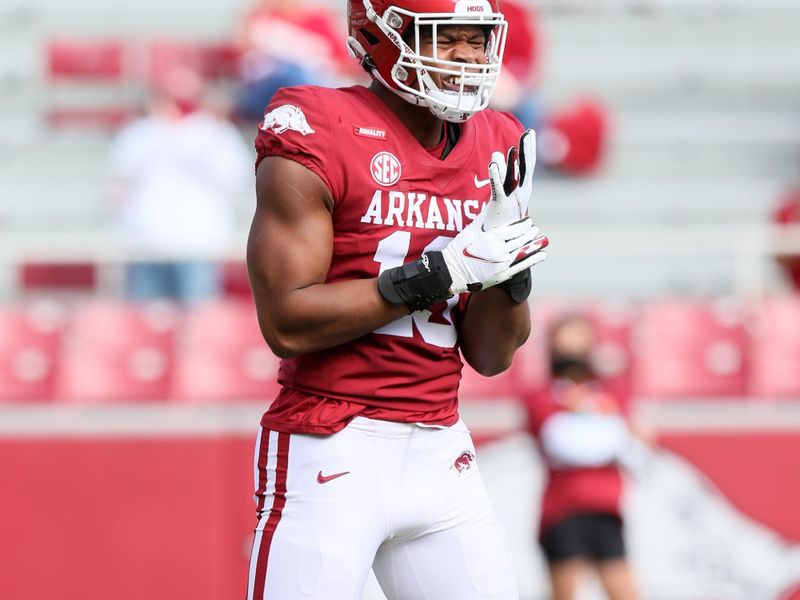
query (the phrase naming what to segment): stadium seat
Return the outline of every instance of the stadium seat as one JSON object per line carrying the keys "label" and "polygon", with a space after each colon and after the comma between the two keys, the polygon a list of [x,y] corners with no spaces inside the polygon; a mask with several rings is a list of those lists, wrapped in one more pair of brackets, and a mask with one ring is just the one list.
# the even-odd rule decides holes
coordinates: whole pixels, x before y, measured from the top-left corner
{"label": "stadium seat", "polygon": [[81,78],[87,80],[117,80],[123,76],[125,69],[125,50],[123,45],[119,40],[113,39],[90,40],[84,39],[56,39],[50,41],[47,47],[48,76],[53,80]]}
{"label": "stadium seat", "polygon": [[176,369],[171,396],[185,401],[214,402],[244,400],[271,400],[278,392],[277,374],[279,361],[268,348],[261,334],[252,300],[231,299],[213,302],[193,308],[186,314],[183,334],[178,346]]}
{"label": "stadium seat", "polygon": [[147,79],[151,87],[163,87],[174,73],[184,70],[188,70],[198,74],[204,80],[211,81],[223,78],[237,77],[239,50],[232,45],[219,43],[201,43],[194,41],[190,42],[179,40],[160,38],[151,42],[148,49]]}
{"label": "stadium seat", "polygon": [[26,306],[0,307],[0,402],[16,402],[48,400],[52,398],[57,364],[59,343],[65,316],[64,309],[61,305],[48,301],[40,301]]}
{"label": "stadium seat", "polygon": [[531,332],[528,339],[522,347],[517,350],[510,370],[520,397],[525,398],[536,390],[547,384],[549,380],[549,366],[547,357],[548,335],[548,330],[557,317],[564,312],[564,305],[558,300],[542,301],[534,298],[531,302]]}
{"label": "stadium seat", "polygon": [[634,333],[635,370],[634,392],[637,396],[656,399],[739,397],[745,393],[746,357],[747,340],[743,308],[733,300],[726,299],[715,301],[685,300],[660,300],[644,306]]}
{"label": "stadium seat", "polygon": [[631,344],[631,333],[634,316],[634,309],[625,302],[610,302],[595,303],[586,307],[585,313],[593,322],[596,328],[597,336],[596,345],[592,353],[592,362],[598,375],[603,381],[608,391],[613,394],[625,408],[630,402],[633,359]]}
{"label": "stadium seat", "polygon": [[126,401],[163,400],[167,398],[170,377],[172,372],[174,338],[180,315],[176,306],[166,302],[140,304],[91,301],[80,305],[74,312],[65,335],[57,387],[57,397],[69,402],[80,403],[101,403]]}
{"label": "stadium seat", "polygon": [[51,127],[98,127],[104,129],[116,128],[136,114],[136,108],[132,102],[130,82],[133,67],[129,49],[118,39],[58,38],[49,41],[45,48],[45,67],[48,83],[47,95],[50,103],[46,110],[45,119]]}
{"label": "stadium seat", "polygon": [[749,391],[754,397],[782,399],[800,399],[800,297],[794,296],[767,298],[755,308],[752,321],[752,337],[750,349],[750,362]]}
{"label": "stadium seat", "polygon": [[464,364],[461,375],[458,392],[459,400],[463,402],[476,401],[492,401],[515,400],[520,397],[520,391],[513,376],[511,368],[493,377],[482,376],[468,365]]}
{"label": "stadium seat", "polygon": [[251,300],[252,296],[246,264],[242,261],[228,261],[222,264],[222,285],[224,296],[231,297],[245,298]]}
{"label": "stadium seat", "polygon": [[90,263],[27,262],[19,266],[19,281],[21,289],[25,291],[73,291],[90,292],[94,290],[98,281],[97,265]]}

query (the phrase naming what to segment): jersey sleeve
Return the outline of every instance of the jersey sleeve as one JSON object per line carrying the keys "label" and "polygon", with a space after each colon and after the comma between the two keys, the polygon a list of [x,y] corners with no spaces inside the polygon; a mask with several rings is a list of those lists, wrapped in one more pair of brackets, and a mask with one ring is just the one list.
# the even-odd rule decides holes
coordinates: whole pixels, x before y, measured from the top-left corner
{"label": "jersey sleeve", "polygon": [[525,129],[521,122],[511,113],[487,109],[472,118],[475,119],[480,118],[484,119],[485,127],[491,137],[491,144],[493,149],[505,154],[512,145],[518,148],[521,136]]}
{"label": "jersey sleeve", "polygon": [[525,129],[521,122],[511,112],[495,112],[497,122],[495,126],[500,135],[503,137],[506,147],[515,146],[519,145],[520,138]]}
{"label": "jersey sleeve", "polygon": [[332,182],[330,162],[331,130],[329,117],[325,104],[320,98],[319,92],[311,86],[300,86],[283,88],[276,92],[265,111],[265,115],[255,139],[255,148],[257,153],[256,168],[265,157],[276,156],[292,160],[306,167],[320,177],[334,196],[335,192]]}

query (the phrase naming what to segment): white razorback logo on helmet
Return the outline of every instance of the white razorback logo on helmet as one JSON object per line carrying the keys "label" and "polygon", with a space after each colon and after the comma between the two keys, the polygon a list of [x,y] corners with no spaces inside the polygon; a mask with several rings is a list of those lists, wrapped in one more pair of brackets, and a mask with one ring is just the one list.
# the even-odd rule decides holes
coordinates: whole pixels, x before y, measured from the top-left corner
{"label": "white razorback logo on helmet", "polygon": [[288,130],[292,130],[297,131],[304,136],[315,132],[309,125],[305,116],[301,108],[293,105],[286,104],[278,107],[266,114],[261,129],[265,131],[271,129],[277,134],[281,134]]}

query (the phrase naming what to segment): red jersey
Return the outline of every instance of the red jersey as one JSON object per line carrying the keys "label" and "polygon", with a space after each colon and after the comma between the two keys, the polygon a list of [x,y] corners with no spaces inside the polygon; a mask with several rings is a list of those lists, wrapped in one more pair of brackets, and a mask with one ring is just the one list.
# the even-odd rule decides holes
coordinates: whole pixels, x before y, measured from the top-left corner
{"label": "red jersey", "polygon": [[[259,161],[268,156],[284,157],[304,165],[325,181],[333,199],[333,252],[326,283],[376,277],[381,271],[418,259],[424,251],[440,250],[479,214],[489,197],[488,168],[492,152],[505,152],[518,142],[523,128],[513,116],[485,109],[461,125],[461,137],[444,160],[431,155],[378,96],[361,86],[338,89],[303,86],[282,89],[273,97],[255,142]],[[451,425],[458,419],[457,391],[462,363],[458,347],[458,328],[469,297],[465,294],[425,310],[408,315],[365,336],[333,348],[282,360],[278,379],[283,388],[261,422],[267,428],[285,432],[330,433],[340,430],[356,415],[391,421]]]}
{"label": "red jersey", "polygon": [[[540,516],[540,534],[544,533],[547,528],[572,515],[588,513],[604,513],[619,516],[622,485],[620,470],[616,464],[599,467],[563,468],[547,463],[547,476]],[[551,386],[531,398],[528,406],[531,432],[539,439],[542,426],[552,416],[564,411],[618,414],[621,408],[613,397],[607,393],[600,384],[585,384],[582,388],[556,380]]]}
{"label": "red jersey", "polygon": [[[778,206],[775,211],[773,217],[774,222],[779,225],[794,224],[800,223],[800,189],[793,189],[788,191],[780,201]],[[800,257],[792,255],[790,256],[784,256],[781,262],[784,271],[790,280],[795,289],[800,289]]]}

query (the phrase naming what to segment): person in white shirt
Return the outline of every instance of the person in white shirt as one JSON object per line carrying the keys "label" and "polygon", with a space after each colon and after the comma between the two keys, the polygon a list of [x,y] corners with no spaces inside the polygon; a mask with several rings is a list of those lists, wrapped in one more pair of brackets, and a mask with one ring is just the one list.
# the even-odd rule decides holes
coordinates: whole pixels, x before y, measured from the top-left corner
{"label": "person in white shirt", "polygon": [[188,304],[217,295],[220,289],[220,268],[215,258],[229,248],[235,237],[237,201],[251,184],[251,155],[237,129],[229,121],[209,110],[197,107],[194,99],[200,96],[202,88],[183,76],[178,87],[157,90],[146,115],[125,126],[114,139],[111,150],[111,167],[119,199],[118,215],[121,234],[133,254],[145,259],[131,263],[128,273],[128,292],[132,299],[172,298]]}

